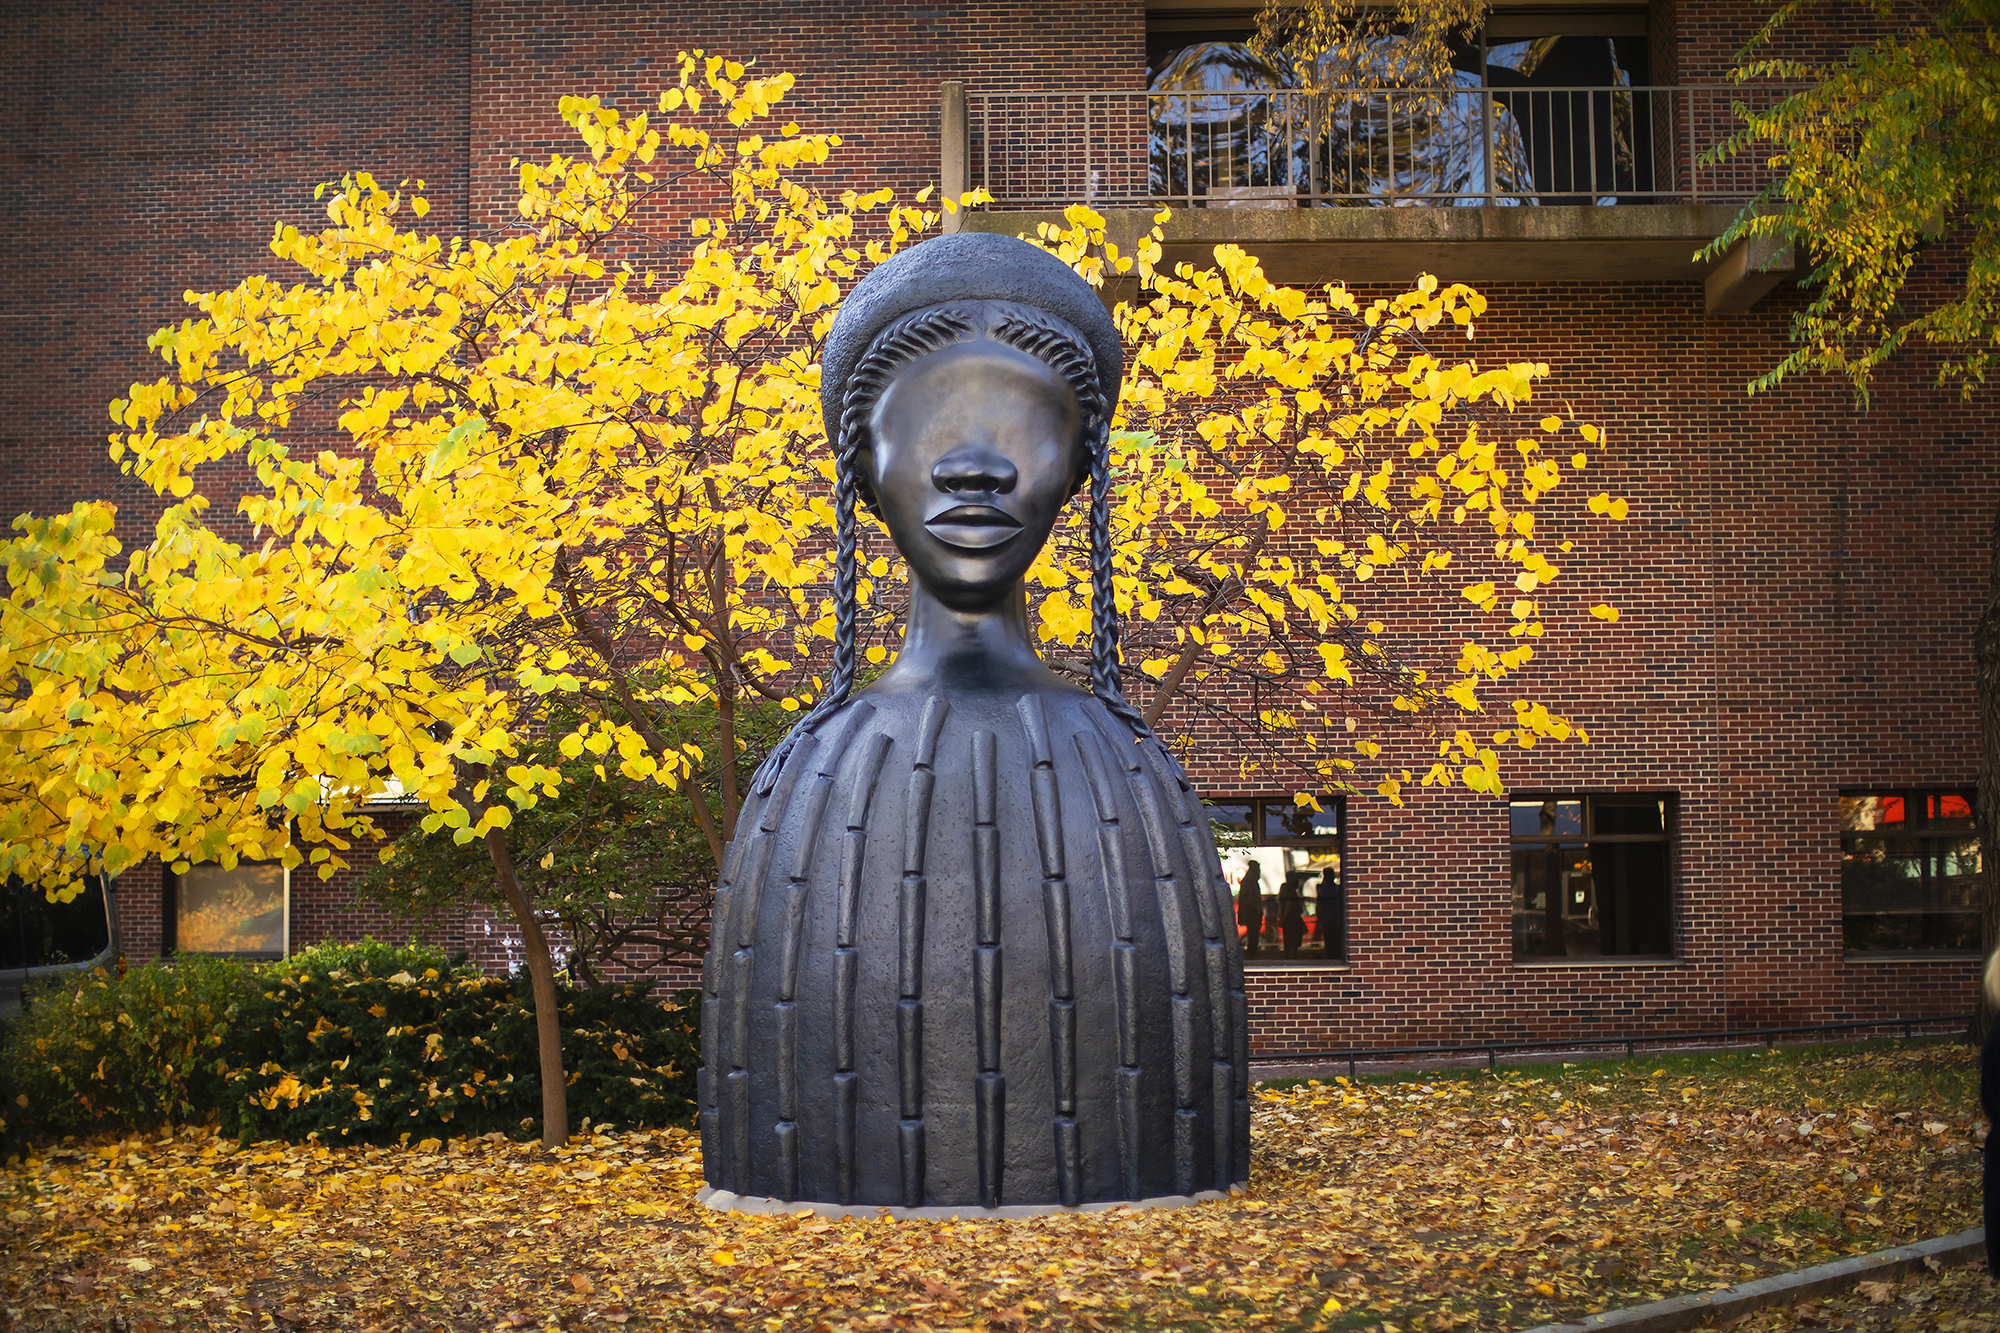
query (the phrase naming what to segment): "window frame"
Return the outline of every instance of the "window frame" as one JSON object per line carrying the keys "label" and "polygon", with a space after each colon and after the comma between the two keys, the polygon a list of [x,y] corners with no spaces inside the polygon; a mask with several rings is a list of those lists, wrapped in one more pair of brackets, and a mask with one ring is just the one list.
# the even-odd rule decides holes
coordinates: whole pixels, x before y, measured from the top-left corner
{"label": "window frame", "polygon": [[[1510,792],[1503,804],[1508,817],[1508,945],[1512,967],[1667,965],[1680,963],[1681,932],[1680,792],[1655,788],[1637,791],[1566,789]],[[1524,955],[1519,952],[1518,913],[1514,907],[1513,861],[1517,849],[1633,845],[1663,845],[1665,853],[1666,936],[1669,948],[1664,952]],[[1511,824],[1515,805],[1552,802],[1581,805],[1578,832],[1516,835]],[[1663,802],[1661,833],[1595,833],[1597,803],[1601,801],[1621,806],[1639,802]],[[1598,891],[1593,867],[1593,893]]]}
{"label": "window frame", "polygon": [[[1244,952],[1245,970],[1258,971],[1292,968],[1337,969],[1351,966],[1349,950],[1349,894],[1348,809],[1344,796],[1320,797],[1321,808],[1333,810],[1338,831],[1329,835],[1268,836],[1261,831],[1266,827],[1266,810],[1297,808],[1294,796],[1259,793],[1205,797],[1203,807],[1249,806],[1251,828],[1246,841],[1224,841],[1235,832],[1218,828],[1211,818],[1211,829],[1219,854],[1231,848],[1269,848],[1323,852],[1331,851],[1334,857],[1334,897],[1322,897],[1326,884],[1324,869],[1313,900],[1315,921],[1324,921],[1323,910],[1331,902],[1338,925],[1337,940],[1322,941],[1337,944],[1337,952],[1318,957],[1285,957],[1280,954],[1252,954]],[[1233,889],[1229,900],[1230,928],[1240,930],[1237,898]],[[1266,913],[1274,912],[1276,893],[1266,893]]]}
{"label": "window frame", "polygon": [[[1843,817],[1837,814],[1835,835],[1842,866],[1841,885],[1842,960],[1858,962],[1952,960],[1983,957],[1980,946],[1962,947],[1918,945],[1891,949],[1857,949],[1848,942],[1847,923],[1850,915],[1888,915],[1884,914],[1849,914],[1847,899],[1846,870],[1849,840],[1882,841],[1900,840],[1929,846],[1968,838],[1977,845],[1979,837],[1975,818],[1972,828],[1963,830],[1933,830],[1926,824],[1912,828],[1906,813],[1905,826],[1897,830],[1848,830]],[[1909,786],[1879,785],[1840,787],[1836,801],[1865,797],[1892,797],[1904,800],[1906,808],[1927,798],[1953,796],[1964,798],[1970,811],[1975,808],[1976,790],[1970,783],[1961,785],[1914,784]],[[1979,915],[1976,904],[1968,913],[1935,913],[1939,916]],[[1933,857],[1926,853],[1921,858],[1927,869]],[[1978,849],[1983,860],[1985,848]]]}
{"label": "window frame", "polygon": [[[276,866],[281,876],[280,907],[280,949],[275,953],[265,950],[210,952],[183,949],[178,940],[180,908],[181,875],[175,872],[170,864],[162,864],[162,889],[161,954],[166,957],[185,952],[203,956],[255,961],[274,961],[290,956],[292,895],[291,870],[275,859],[256,861],[240,861],[237,868]],[[198,869],[222,869],[218,863],[204,862],[192,868]]]}

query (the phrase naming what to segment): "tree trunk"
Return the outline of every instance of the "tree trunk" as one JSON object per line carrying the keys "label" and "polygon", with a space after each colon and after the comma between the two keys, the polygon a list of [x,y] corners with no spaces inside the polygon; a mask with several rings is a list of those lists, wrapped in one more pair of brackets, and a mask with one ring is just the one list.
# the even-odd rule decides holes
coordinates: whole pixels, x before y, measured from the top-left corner
{"label": "tree trunk", "polygon": [[[1989,554],[1989,586],[1984,610],[1975,631],[1976,697],[1979,711],[1981,747],[1974,810],[1981,857],[1982,948],[1987,957],[2000,945],[2000,509],[1996,509]],[[1981,1043],[1995,1018],[1994,1006],[1980,986],[1970,1036],[1975,1045]]]}
{"label": "tree trunk", "polygon": [[[1148,727],[1155,726],[1178,694],[1202,647],[1191,631],[1182,651],[1156,690],[1141,716]],[[1199,628],[1208,616],[1220,610],[1242,591],[1244,584],[1241,576],[1233,574],[1222,582],[1204,603],[1190,623],[1190,629]],[[1245,568],[1256,559],[1272,530],[1267,516],[1259,514],[1258,530],[1236,563]]]}
{"label": "tree trunk", "polygon": [[503,828],[489,828],[484,836],[500,889],[521,928],[530,976],[537,1029],[542,1100],[542,1143],[547,1150],[563,1146],[568,1138],[565,1075],[561,1041],[559,1005],[551,953],[546,938],[517,879]]}
{"label": "tree trunk", "polygon": [[[721,808],[721,834],[725,844],[734,838],[736,821],[741,804],[737,778],[735,711],[736,692],[725,675],[718,675],[717,686],[719,770],[718,776]],[[699,774],[691,774],[689,781],[698,786]]]}

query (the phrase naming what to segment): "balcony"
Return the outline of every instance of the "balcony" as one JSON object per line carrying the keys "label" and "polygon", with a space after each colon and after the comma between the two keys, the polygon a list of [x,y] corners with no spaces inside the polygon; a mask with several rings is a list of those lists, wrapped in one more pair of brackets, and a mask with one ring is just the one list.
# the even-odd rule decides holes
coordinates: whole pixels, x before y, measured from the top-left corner
{"label": "balcony", "polygon": [[1778,86],[1256,90],[1173,92],[966,92],[962,83],[943,87],[943,180],[946,190],[984,186],[994,201],[959,221],[967,229],[1019,232],[1081,201],[1100,211],[1121,248],[1146,231],[1162,205],[1174,210],[1164,243],[1168,261],[1206,261],[1216,243],[1233,242],[1256,254],[1277,282],[1407,282],[1421,271],[1466,281],[1706,281],[1711,310],[1745,309],[1791,269],[1788,251],[1739,249],[1714,267],[1692,259],[1770,180],[1768,168],[1747,158],[1703,166],[1700,156],[1737,126],[1735,106],[1769,104],[1792,90]]}

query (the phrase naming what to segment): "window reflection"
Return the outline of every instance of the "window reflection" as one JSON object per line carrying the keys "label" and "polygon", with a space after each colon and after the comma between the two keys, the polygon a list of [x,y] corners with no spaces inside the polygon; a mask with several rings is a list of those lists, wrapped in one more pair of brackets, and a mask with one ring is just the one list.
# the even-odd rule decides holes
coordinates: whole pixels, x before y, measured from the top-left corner
{"label": "window reflection", "polygon": [[1207,806],[1212,827],[1217,836],[1218,842],[1226,845],[1231,843],[1248,841],[1252,833],[1256,807],[1254,803],[1212,803]]}
{"label": "window reflection", "polygon": [[1581,800],[1548,799],[1518,800],[1511,803],[1511,834],[1516,837],[1580,835],[1583,831]]}
{"label": "window reflection", "polygon": [[1483,206],[1649,203],[1669,181],[1655,180],[1664,125],[1656,123],[1645,36],[1555,34],[1460,44],[1449,79],[1439,86],[1406,37],[1383,32],[1344,43],[1307,63],[1259,55],[1239,33],[1215,30],[1172,41],[1162,34],[1148,39],[1152,195],[1184,199],[1189,206],[1288,207],[1316,202],[1345,206],[1423,204]]}
{"label": "window reflection", "polygon": [[1952,828],[1970,832],[1974,829],[1971,799],[1968,794],[1938,794],[1925,797],[1929,824],[1933,829]]}
{"label": "window reflection", "polygon": [[1666,801],[1647,798],[1637,799],[1597,797],[1593,801],[1593,831],[1600,835],[1623,834],[1665,834],[1666,830]]}
{"label": "window reflection", "polygon": [[1980,947],[1979,884],[1983,852],[1973,830],[1970,792],[1859,792],[1840,796],[1844,946],[1850,952],[1977,951]]}
{"label": "window reflection", "polygon": [[1905,800],[1900,795],[1858,795],[1840,797],[1842,824],[1843,831],[1871,831],[1902,827],[1905,822]]}
{"label": "window reflection", "polygon": [[1618,956],[1670,956],[1672,952],[1670,797],[1663,795],[1592,797],[1549,796],[1510,802],[1513,948],[1516,960]]}
{"label": "window reflection", "polygon": [[1340,832],[1339,809],[1338,805],[1323,805],[1320,809],[1271,802],[1264,805],[1264,836],[1268,838],[1291,838],[1332,837]]}
{"label": "window reflection", "polygon": [[1329,800],[1317,811],[1275,799],[1270,801],[1213,803],[1209,808],[1217,839],[1223,874],[1231,892],[1236,925],[1247,965],[1339,961],[1345,958],[1345,900],[1342,879],[1342,805]]}
{"label": "window reflection", "polygon": [[13,876],[0,883],[0,968],[15,969],[82,963],[102,955],[111,944],[106,895],[100,877],[90,875],[83,880],[83,890],[66,902],[50,902],[43,887]]}
{"label": "window reflection", "polygon": [[175,875],[172,906],[172,948],[184,952],[229,954],[276,958],[286,954],[287,922],[286,872],[281,865],[265,864],[227,868],[200,864]]}

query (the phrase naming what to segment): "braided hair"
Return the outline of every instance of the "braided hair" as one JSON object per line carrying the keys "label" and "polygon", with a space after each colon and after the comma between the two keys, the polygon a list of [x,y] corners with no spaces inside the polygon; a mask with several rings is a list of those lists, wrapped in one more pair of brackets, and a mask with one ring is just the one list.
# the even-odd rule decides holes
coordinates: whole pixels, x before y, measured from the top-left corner
{"label": "braided hair", "polygon": [[1098,376],[1096,358],[1083,338],[1064,322],[1034,307],[999,301],[970,301],[922,308],[892,321],[875,339],[847,377],[833,448],[835,479],[835,640],[833,670],[820,698],[767,759],[752,784],[759,792],[768,790],[796,741],[845,704],[854,685],[858,611],[858,565],[857,500],[874,509],[874,496],[861,475],[860,456],[868,444],[873,408],[898,372],[921,357],[952,345],[986,337],[1034,356],[1062,376],[1077,396],[1089,463],[1092,590],[1091,692],[1141,738],[1153,732],[1122,694],[1118,625],[1111,560],[1109,442],[1111,405]]}

